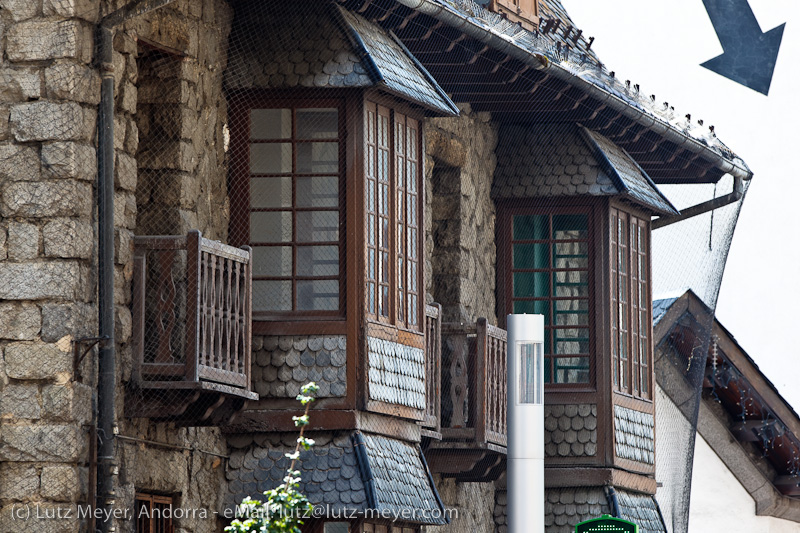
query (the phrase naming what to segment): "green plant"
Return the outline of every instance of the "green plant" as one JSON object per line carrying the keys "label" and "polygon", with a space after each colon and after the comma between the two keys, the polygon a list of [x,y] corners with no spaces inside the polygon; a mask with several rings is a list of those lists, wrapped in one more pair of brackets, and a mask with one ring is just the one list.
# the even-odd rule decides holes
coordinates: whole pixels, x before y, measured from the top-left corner
{"label": "green plant", "polygon": [[296,426],[301,429],[294,452],[284,454],[291,461],[282,484],[275,488],[264,492],[265,499],[263,502],[247,497],[241,502],[238,512],[241,519],[235,520],[224,530],[228,533],[301,533],[300,527],[303,523],[303,518],[311,515],[312,505],[298,489],[301,478],[300,471],[294,469],[302,448],[308,451],[314,444],[313,439],[304,438],[304,431],[309,422],[309,407],[320,387],[312,382],[303,386],[297,399],[305,408],[304,415],[292,417]]}

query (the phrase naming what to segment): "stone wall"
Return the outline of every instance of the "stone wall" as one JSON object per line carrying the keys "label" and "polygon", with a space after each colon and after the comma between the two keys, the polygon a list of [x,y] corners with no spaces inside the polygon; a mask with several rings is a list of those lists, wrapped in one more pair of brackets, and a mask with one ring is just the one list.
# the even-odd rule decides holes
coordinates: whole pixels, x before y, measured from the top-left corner
{"label": "stone wall", "polygon": [[451,524],[427,530],[439,533],[459,533],[463,532],[478,533],[494,533],[495,529],[495,482],[479,483],[466,483],[456,482],[452,479],[444,478],[434,475],[435,482],[445,509],[451,512]]}
{"label": "stone wall", "polygon": [[443,304],[443,322],[473,322],[480,317],[486,317],[492,325],[497,323],[495,288],[496,279],[495,208],[490,195],[496,163],[497,128],[488,113],[473,113],[468,105],[460,105],[461,116],[454,118],[437,118],[426,121],[426,130],[428,163],[426,188],[430,204],[426,225],[426,261],[429,267],[428,299]]}
{"label": "stone wall", "polygon": [[[93,223],[93,181],[96,176],[95,133],[100,90],[99,76],[92,66],[92,28],[97,16],[98,2],[86,1],[78,11],[76,2],[7,0],[0,3],[0,531],[41,531],[36,521],[12,522],[11,506],[37,501],[45,512],[57,508],[75,508],[87,498],[89,430],[85,425],[91,420],[92,365],[81,366],[85,380],[79,380],[73,371],[72,343],[76,338],[96,334],[93,262],[95,235]],[[58,524],[60,531],[76,530],[79,522],[74,515]],[[117,307],[118,322],[126,323],[127,309]],[[125,263],[125,246],[118,246],[117,262]]]}

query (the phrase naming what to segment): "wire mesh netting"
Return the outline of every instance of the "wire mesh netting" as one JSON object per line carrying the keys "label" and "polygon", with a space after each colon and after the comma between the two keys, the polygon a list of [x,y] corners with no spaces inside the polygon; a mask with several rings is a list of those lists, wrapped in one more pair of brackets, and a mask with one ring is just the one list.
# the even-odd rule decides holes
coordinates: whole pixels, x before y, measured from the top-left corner
{"label": "wire mesh netting", "polygon": [[[690,356],[675,338],[654,338],[652,299],[690,289],[713,311],[740,202],[654,231],[650,221],[727,193],[735,179],[724,172],[744,165],[715,136],[614,78],[556,0],[542,1],[534,31],[470,1],[428,0],[448,15],[439,17],[394,0],[293,2],[243,0],[107,1],[0,1],[0,508],[0,529],[65,531],[212,532],[230,523],[241,500],[281,484],[297,441],[298,394],[308,381],[319,385],[307,433],[317,444],[300,454],[301,489],[320,512],[307,520],[308,532],[507,531],[506,460],[508,440],[507,313],[544,315],[544,456],[563,478],[542,494],[547,532],[571,531],[577,522],[606,513],[640,522],[644,532],[686,532],[694,434],[711,328],[693,324]],[[569,473],[574,466],[632,471],[640,483],[613,487]],[[118,24],[105,34],[100,22],[111,13]],[[656,119],[669,135],[641,124]],[[470,31],[455,28],[455,19],[469,21]]]}

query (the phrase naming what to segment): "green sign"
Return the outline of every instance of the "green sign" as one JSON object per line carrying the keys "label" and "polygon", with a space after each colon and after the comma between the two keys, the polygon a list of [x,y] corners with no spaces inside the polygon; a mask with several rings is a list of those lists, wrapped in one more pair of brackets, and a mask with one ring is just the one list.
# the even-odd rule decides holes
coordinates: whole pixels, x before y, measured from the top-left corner
{"label": "green sign", "polygon": [[595,533],[599,532],[612,533],[639,533],[639,526],[631,522],[617,518],[612,517],[609,515],[603,515],[602,517],[585,521],[576,525],[575,533]]}

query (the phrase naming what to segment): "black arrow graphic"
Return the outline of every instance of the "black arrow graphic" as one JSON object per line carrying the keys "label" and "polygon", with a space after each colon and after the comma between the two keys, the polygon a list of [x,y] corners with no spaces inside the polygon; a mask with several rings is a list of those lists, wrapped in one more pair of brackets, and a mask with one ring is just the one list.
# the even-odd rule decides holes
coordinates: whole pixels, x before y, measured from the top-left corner
{"label": "black arrow graphic", "polygon": [[747,0],[703,0],[704,4],[724,51],[722,54],[700,65],[720,75],[765,95],[768,94],[785,25],[785,23],[767,32],[763,33]]}

